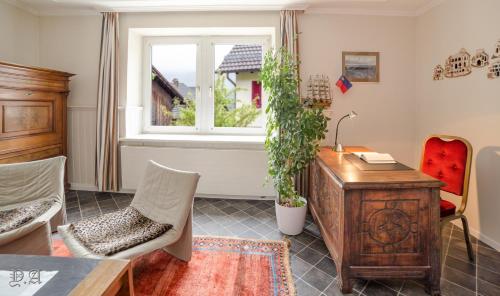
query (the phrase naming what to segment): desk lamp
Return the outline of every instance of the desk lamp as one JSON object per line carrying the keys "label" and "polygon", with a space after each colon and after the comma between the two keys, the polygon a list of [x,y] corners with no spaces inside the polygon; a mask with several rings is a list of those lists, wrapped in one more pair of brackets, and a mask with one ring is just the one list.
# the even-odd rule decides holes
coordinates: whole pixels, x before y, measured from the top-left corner
{"label": "desk lamp", "polygon": [[335,142],[333,150],[336,152],[344,152],[344,150],[342,144],[338,143],[337,139],[338,139],[339,126],[342,121],[347,118],[352,119],[356,117],[357,115],[358,114],[354,111],[352,111],[348,114],[347,114],[340,118],[338,122],[336,127]]}

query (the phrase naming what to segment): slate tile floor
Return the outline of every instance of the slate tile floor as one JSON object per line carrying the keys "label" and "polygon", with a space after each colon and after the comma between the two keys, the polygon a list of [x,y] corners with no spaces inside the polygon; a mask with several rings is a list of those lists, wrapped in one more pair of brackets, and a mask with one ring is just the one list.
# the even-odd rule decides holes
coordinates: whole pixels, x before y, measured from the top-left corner
{"label": "slate tile floor", "polygon": [[[193,234],[251,238],[280,239],[284,236],[278,231],[275,217],[274,202],[262,200],[236,200],[195,198]],[[444,296],[471,295],[500,296],[500,253],[472,237],[477,263],[469,263],[461,229],[450,224],[443,230],[443,243],[446,250],[446,258],[443,267],[441,287]],[[337,287],[335,267],[312,219],[308,215],[305,232],[291,238],[291,260],[292,270],[299,296],[320,295],[342,295]],[[71,191],[66,196],[68,220],[73,221],[110,212],[128,206],[133,195],[82,191]],[[384,295],[418,296],[426,294],[421,283],[414,281],[388,280],[380,281],[359,281],[355,283],[353,295],[375,296]]]}

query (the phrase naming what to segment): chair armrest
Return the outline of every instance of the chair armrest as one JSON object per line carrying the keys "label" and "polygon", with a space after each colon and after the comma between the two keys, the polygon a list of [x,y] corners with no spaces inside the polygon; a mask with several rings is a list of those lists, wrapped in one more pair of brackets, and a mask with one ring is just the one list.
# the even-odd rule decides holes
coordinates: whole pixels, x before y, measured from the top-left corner
{"label": "chair armrest", "polygon": [[48,223],[47,221],[33,221],[33,222],[26,224],[19,228],[0,234],[0,246],[8,244],[17,239],[25,236]]}

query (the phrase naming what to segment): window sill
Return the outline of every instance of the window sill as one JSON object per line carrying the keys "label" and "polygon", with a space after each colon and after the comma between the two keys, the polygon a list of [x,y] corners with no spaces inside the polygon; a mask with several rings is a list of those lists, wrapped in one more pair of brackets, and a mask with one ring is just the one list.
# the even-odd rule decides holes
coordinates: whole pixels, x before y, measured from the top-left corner
{"label": "window sill", "polygon": [[161,134],[142,134],[134,136],[120,139],[120,144],[130,146],[151,146],[164,147],[187,148],[225,149],[265,150],[264,149],[265,136],[233,135],[211,135]]}

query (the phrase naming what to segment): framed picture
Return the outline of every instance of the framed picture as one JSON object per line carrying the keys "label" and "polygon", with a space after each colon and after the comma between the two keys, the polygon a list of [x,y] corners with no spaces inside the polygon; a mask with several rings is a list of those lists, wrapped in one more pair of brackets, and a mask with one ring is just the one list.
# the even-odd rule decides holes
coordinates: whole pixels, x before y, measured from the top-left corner
{"label": "framed picture", "polygon": [[379,52],[342,52],[342,64],[343,74],[349,81],[354,82],[379,82]]}

